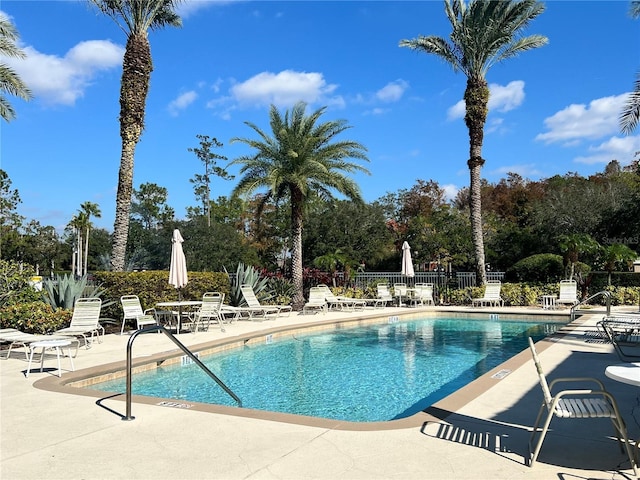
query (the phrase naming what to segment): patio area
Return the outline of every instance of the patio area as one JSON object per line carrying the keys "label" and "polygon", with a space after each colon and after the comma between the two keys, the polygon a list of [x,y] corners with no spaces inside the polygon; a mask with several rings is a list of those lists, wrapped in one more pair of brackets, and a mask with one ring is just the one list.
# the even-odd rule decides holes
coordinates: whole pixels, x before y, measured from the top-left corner
{"label": "patio area", "polygon": [[[529,434],[542,398],[537,375],[528,349],[417,416],[387,425],[345,425],[338,421],[330,428],[308,420],[293,424],[267,412],[245,411],[241,417],[202,409],[162,407],[151,403],[133,403],[133,421],[121,421],[125,411],[124,395],[112,397],[69,394],[60,384],[53,361],[45,362],[45,373],[34,369],[26,379],[24,373],[28,364],[21,349],[0,362],[0,477],[4,479],[335,479],[584,479],[615,479],[634,478],[627,458],[617,446],[609,420],[554,420],[534,469],[525,465]],[[560,376],[593,376],[602,380],[617,399],[632,439],[640,438],[639,388],[608,379],[604,374],[605,367],[619,362],[612,346],[599,340],[593,333],[602,313],[583,316],[559,335],[539,343],[538,350],[548,379]],[[414,309],[396,308],[287,317],[259,322],[240,321],[227,327],[224,334],[214,325],[206,332],[179,334],[179,340],[189,346],[281,327],[376,315],[397,315],[446,310],[432,307]],[[76,371],[124,359],[129,335],[107,335],[103,341],[87,351],[83,348],[74,360]],[[148,356],[176,348],[164,335],[146,334],[137,337],[133,357]],[[498,308],[500,316],[512,312],[547,313],[540,309],[504,308]],[[490,313],[497,310],[461,307],[449,311]]]}

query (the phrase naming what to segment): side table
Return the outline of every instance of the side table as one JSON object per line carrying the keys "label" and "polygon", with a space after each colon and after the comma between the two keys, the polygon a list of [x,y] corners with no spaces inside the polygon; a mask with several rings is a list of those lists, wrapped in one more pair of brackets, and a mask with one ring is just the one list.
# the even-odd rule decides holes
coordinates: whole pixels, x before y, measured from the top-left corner
{"label": "side table", "polygon": [[60,358],[61,350],[64,356],[64,347],[67,347],[67,355],[69,358],[71,365],[71,371],[75,370],[70,348],[71,342],[70,340],[42,340],[44,341],[31,342],[30,347],[31,351],[28,366],[26,373],[26,377],[28,377],[30,372],[33,358],[36,348],[41,348],[40,372],[42,372],[45,355],[45,350],[52,349],[56,350],[58,370],[58,375],[60,378],[62,373],[61,370]]}
{"label": "side table", "polygon": [[542,298],[542,308],[545,310],[555,310],[556,308],[556,303],[557,297],[554,295],[544,295],[540,298]]}

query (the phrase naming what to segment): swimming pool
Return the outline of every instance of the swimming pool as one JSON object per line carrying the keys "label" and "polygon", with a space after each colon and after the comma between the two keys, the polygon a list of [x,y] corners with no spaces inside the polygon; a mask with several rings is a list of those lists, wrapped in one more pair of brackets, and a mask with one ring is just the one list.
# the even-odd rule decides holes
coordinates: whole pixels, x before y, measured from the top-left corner
{"label": "swimming pool", "polygon": [[[326,333],[304,334],[200,358],[202,362],[239,396],[246,408],[357,422],[378,422],[408,417],[426,408],[469,383],[526,348],[528,335],[538,341],[565,324],[551,321],[508,319],[490,320],[432,317],[426,319],[400,322],[391,317],[388,323],[332,330]],[[194,364],[185,363],[165,366],[135,375],[132,384],[133,394],[188,401],[234,406],[235,402],[202,371]],[[120,379],[91,385],[92,389],[109,392],[125,392],[125,379]]]}

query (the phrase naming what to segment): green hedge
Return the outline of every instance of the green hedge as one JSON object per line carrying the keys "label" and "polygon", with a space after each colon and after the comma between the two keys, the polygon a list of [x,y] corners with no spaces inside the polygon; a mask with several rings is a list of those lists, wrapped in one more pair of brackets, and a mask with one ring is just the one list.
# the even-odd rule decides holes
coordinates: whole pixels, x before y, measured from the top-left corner
{"label": "green hedge", "polygon": [[222,293],[228,296],[230,290],[229,279],[226,273],[216,272],[189,272],[187,285],[178,291],[168,283],[168,271],[146,271],[142,272],[95,272],[94,277],[96,282],[102,286],[106,291],[103,297],[103,301],[110,300],[114,301],[113,305],[102,309],[101,318],[112,318],[119,321],[122,317],[122,310],[119,298],[124,295],[137,295],[140,299],[143,309],[153,308],[158,302],[178,300],[179,292],[182,300],[200,300],[205,292],[214,291]]}

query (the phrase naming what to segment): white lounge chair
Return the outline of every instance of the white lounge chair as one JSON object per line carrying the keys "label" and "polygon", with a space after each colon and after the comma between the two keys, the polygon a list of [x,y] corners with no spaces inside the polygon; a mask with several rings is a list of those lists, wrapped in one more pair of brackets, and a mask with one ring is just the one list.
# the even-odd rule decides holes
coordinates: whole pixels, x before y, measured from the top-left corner
{"label": "white lounge chair", "polygon": [[577,295],[577,284],[575,280],[560,280],[560,288],[559,295],[556,301],[556,304],[562,304],[566,305],[573,306],[579,303]]}
{"label": "white lounge chair", "polygon": [[393,297],[391,294],[388,284],[378,284],[376,288],[377,288],[377,295],[378,299],[382,301],[384,307],[389,303],[393,303]]}
{"label": "white lounge chair", "polygon": [[423,306],[426,304],[431,305],[435,305],[433,297],[433,293],[434,285],[427,283],[422,284],[418,283],[420,284],[416,284],[414,289],[413,294],[410,298],[410,302],[416,306],[419,304]]}
{"label": "white lounge chair", "polygon": [[69,327],[64,328],[53,332],[54,335],[69,336],[78,338],[82,336],[87,350],[91,347],[94,337],[101,343],[100,334],[104,335],[104,329],[99,322],[102,299],[95,297],[77,299],[75,303],[71,320]]}
{"label": "white lounge chair", "polygon": [[325,297],[325,293],[324,290],[318,287],[311,287],[309,294],[309,299],[303,307],[303,314],[306,314],[308,310],[322,311],[323,314],[326,314],[328,307]]}
{"label": "white lounge chair", "polygon": [[243,284],[240,288],[245,301],[248,307],[239,307],[248,312],[251,319],[254,313],[261,313],[263,317],[270,315],[275,315],[276,318],[283,313],[287,313],[287,317],[291,312],[293,308],[289,305],[262,305],[257,298],[252,286],[248,284]]}
{"label": "white lounge chair", "polygon": [[190,315],[191,325],[191,330],[194,334],[200,329],[207,331],[211,322],[214,321],[220,325],[222,332],[225,332],[223,317],[221,314],[221,310],[225,296],[223,293],[215,292],[205,292],[203,295],[201,308]]}
{"label": "white lounge chair", "polygon": [[157,325],[157,321],[155,315],[155,309],[148,309],[143,311],[138,295],[125,295],[120,298],[123,311],[123,317],[121,329],[121,335],[123,335],[125,326],[128,320],[136,322],[136,328],[139,329],[149,325]]}
{"label": "white lounge chair", "polygon": [[[538,375],[543,394],[543,399],[529,440],[530,468],[535,464],[551,421],[555,417],[569,419],[586,419],[609,418],[613,424],[616,436],[622,452],[626,451],[635,475],[638,476],[637,467],[627,433],[624,421],[619,411],[615,398],[607,391],[600,380],[588,377],[560,378],[554,379],[548,384],[539,359],[533,340],[529,337],[529,345]],[[552,393],[554,386],[560,383],[578,385],[578,386]],[[538,439],[532,451],[532,445],[537,435]],[[543,424],[540,423],[546,410],[546,416]],[[595,389],[584,385],[595,384]]]}
{"label": "white lounge chair", "polygon": [[488,281],[485,286],[484,296],[480,298],[476,298],[472,299],[472,306],[478,306],[476,305],[485,306],[485,305],[492,306],[503,306],[504,302],[500,295],[501,289],[501,281]]}
{"label": "white lounge chair", "polygon": [[[25,354],[26,360],[29,360],[29,353],[31,349],[30,345],[35,342],[51,340],[68,340],[68,337],[63,336],[45,335],[26,333],[14,328],[4,328],[0,330],[0,342],[5,343],[9,343],[6,359],[10,357],[11,350],[14,348],[25,348]],[[76,352],[79,343],[76,339]]]}
{"label": "white lounge chair", "polygon": [[348,309],[355,310],[363,310],[367,304],[366,300],[353,298],[344,296],[336,296],[326,284],[319,284],[317,287],[323,291],[329,310],[336,308],[342,310]]}

